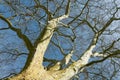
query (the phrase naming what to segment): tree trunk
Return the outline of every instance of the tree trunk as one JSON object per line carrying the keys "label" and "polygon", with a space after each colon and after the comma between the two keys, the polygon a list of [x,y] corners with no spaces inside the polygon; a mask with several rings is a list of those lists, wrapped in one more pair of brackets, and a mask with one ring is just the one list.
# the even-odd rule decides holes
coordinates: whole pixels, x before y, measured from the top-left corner
{"label": "tree trunk", "polygon": [[52,20],[50,21],[49,22],[49,23],[43,31],[41,35],[40,36],[39,40],[36,41],[36,45],[37,44],[36,50],[34,54],[35,54],[33,58],[31,63],[30,64],[27,69],[22,72],[14,77],[8,79],[13,80],[25,80],[23,79],[28,80],[53,80],[53,79],[47,72],[44,68],[43,65],[42,66],[44,54],[46,50],[52,36],[55,28],[56,28],[56,24],[57,22],[53,20]]}
{"label": "tree trunk", "polygon": [[[50,20],[49,23],[45,28],[40,36],[36,42],[37,45],[36,50],[34,54],[34,57],[33,57],[31,62],[29,66],[19,74],[13,77],[7,79],[10,80],[68,80],[78,73],[79,70],[80,72],[80,68],[81,68],[88,63],[88,61],[92,53],[93,48],[95,47],[94,44],[91,44],[91,45],[82,57],[81,59],[71,64],[68,68],[61,70],[58,69],[58,70],[55,69],[45,70],[43,64],[42,66],[44,54],[47,48],[53,34],[54,30],[57,26],[57,22],[60,20],[64,19],[65,18],[69,16],[64,15],[58,18]],[[94,40],[93,38],[93,42],[97,41],[96,40],[96,39]]]}

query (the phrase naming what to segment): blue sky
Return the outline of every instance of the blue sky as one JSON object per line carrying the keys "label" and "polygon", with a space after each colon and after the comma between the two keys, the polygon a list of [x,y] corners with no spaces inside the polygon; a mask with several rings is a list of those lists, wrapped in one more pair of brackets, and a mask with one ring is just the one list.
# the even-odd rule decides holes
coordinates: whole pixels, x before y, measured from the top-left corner
{"label": "blue sky", "polygon": [[[32,17],[28,16],[21,16],[23,17],[16,16],[16,18],[10,21],[13,23],[13,26],[18,28],[22,29],[22,32],[26,34],[29,38],[30,39],[31,39],[33,43],[34,41],[40,32],[44,27],[46,23],[46,15],[43,20],[42,18],[40,21],[44,24],[39,24],[39,18],[45,14],[42,9],[40,10],[38,9],[36,13]],[[74,43],[74,44],[76,48],[75,52],[74,59],[81,55],[86,49],[88,47],[93,36],[93,32],[92,31],[87,25],[83,25],[79,26],[78,24],[80,21],[78,20],[73,23],[71,29],[65,28],[59,28],[59,31],[66,35],[73,36],[73,34],[72,29],[76,27],[77,27],[74,31],[77,38],[76,39]],[[16,36],[16,33],[10,30],[3,30],[5,31],[0,31],[0,51],[8,50],[15,49],[22,53],[26,52],[26,53],[28,52],[26,48],[24,47],[25,45],[23,41]],[[24,64],[26,59],[26,55],[21,56],[15,60],[9,60],[14,57],[5,53],[6,54],[0,54],[0,59],[1,61],[5,61],[4,63],[0,63],[0,78],[5,76],[9,75],[9,72],[18,72],[22,68]],[[27,14],[25,13],[31,14],[35,12],[32,7],[34,4],[32,0],[20,0],[22,5],[16,6],[18,5],[14,5],[14,6],[18,11],[18,15],[21,14]],[[60,50],[54,46],[52,45],[54,44],[50,43],[46,52],[45,57],[53,59],[56,59],[61,60],[63,57],[63,55],[61,55]],[[69,51],[68,50],[69,48],[70,50],[73,45],[68,38],[61,36],[57,36],[58,40],[57,41],[55,34],[54,35],[52,39],[55,43],[58,43],[58,41],[63,49],[65,49],[66,55]],[[1,14],[7,18],[14,14],[14,12],[10,11],[10,8],[1,2],[3,2],[4,1],[0,1],[0,14]],[[74,16],[78,15],[83,7],[83,5],[75,4],[74,3],[71,5],[77,5],[79,6],[75,6],[71,11],[70,16]],[[102,36],[106,39],[103,40],[106,41],[108,43],[111,39],[111,41],[119,37],[120,37],[120,33],[116,33],[112,35],[106,35]],[[95,12],[88,15],[92,16],[91,18],[98,16],[98,13],[102,14],[104,13],[99,13],[103,11],[98,11],[98,12],[92,9],[92,6],[91,8],[91,12]],[[49,4],[49,7],[50,11],[54,12],[55,6],[51,1]],[[5,22],[0,20],[0,28],[7,27],[8,27],[6,23]],[[107,29],[115,29],[115,26],[118,27],[120,26],[118,25],[113,25],[118,23],[120,22],[115,22]],[[64,13],[62,8],[59,13],[58,11],[59,14],[54,15],[57,16]],[[61,21],[66,23],[72,19],[73,18],[69,18],[66,20]],[[78,19],[82,19],[84,18],[86,13],[81,17]],[[45,0],[44,0],[40,3],[42,4],[45,3]],[[30,9],[25,9],[29,6],[31,7]],[[108,16],[104,18],[107,19]],[[97,5],[99,4],[95,4],[93,5]],[[89,21],[93,21],[91,20],[89,19]],[[9,62],[7,63],[5,62],[7,61]],[[95,23],[90,22],[93,24]],[[102,27],[101,25],[98,26]],[[120,1],[118,0],[117,0],[118,2]],[[16,3],[19,4],[19,2]],[[26,7],[26,8],[24,7],[25,5]],[[20,26],[18,25],[19,23],[20,25]],[[38,15],[39,17],[37,17]],[[52,4],[54,5],[51,5]],[[87,13],[87,10],[86,11]],[[7,57],[7,60],[6,59]]]}

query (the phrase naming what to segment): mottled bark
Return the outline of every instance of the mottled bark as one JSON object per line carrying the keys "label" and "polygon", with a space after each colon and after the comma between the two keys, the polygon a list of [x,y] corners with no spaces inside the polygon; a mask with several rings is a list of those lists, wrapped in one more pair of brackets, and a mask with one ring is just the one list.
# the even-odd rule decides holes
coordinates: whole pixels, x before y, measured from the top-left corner
{"label": "mottled bark", "polygon": [[[43,64],[42,66],[44,54],[47,48],[53,34],[55,28],[57,28],[57,23],[61,20],[67,18],[68,18],[69,14],[68,16],[68,13],[65,13],[66,15],[61,16],[57,18],[50,20],[47,25],[44,29],[40,36],[39,37],[36,41],[35,43],[36,49],[34,54],[35,54],[31,61],[29,66],[19,74],[13,77],[9,78],[9,80],[19,80],[23,79],[28,80],[57,80],[58,74],[53,74],[57,72],[53,70],[47,71],[45,70]],[[68,5],[70,5],[69,2]],[[68,8],[68,6],[66,7]],[[70,9],[66,9],[68,10]],[[66,11],[68,12],[70,11]]]}
{"label": "mottled bark", "polygon": [[[6,22],[11,30],[15,32],[16,32],[17,36],[22,39],[25,43],[27,48],[29,51],[29,53],[27,61],[24,68],[23,69],[19,74],[9,78],[6,79],[11,80],[68,80],[72,78],[75,75],[80,72],[82,72],[85,67],[95,63],[103,61],[108,58],[114,55],[120,54],[119,53],[120,51],[114,52],[110,55],[107,55],[102,59],[95,62],[95,61],[89,63],[89,61],[91,57],[93,54],[93,50],[96,46],[98,39],[100,36],[111,23],[115,20],[120,20],[120,18],[115,18],[114,16],[105,24],[101,30],[98,30],[93,27],[87,20],[83,20],[82,24],[83,23],[86,23],[91,29],[94,33],[94,35],[93,40],[92,40],[90,45],[89,46],[83,54],[77,61],[72,63],[66,68],[59,70],[60,68],[60,62],[58,62],[52,67],[50,67],[47,71],[42,64],[43,64],[43,58],[46,50],[50,42],[52,36],[54,32],[54,29],[58,27],[57,24],[61,20],[68,18],[70,10],[70,0],[68,0],[68,2],[66,8],[65,14],[57,18],[55,18],[53,19],[51,15],[52,13],[48,12],[50,11],[46,9],[47,8],[39,4],[37,4],[37,0],[35,0],[37,5],[35,6],[36,8],[40,7],[40,8],[44,9],[47,14],[49,18],[48,24],[46,26],[43,30],[41,34],[38,37],[34,44],[34,46],[29,39],[28,37],[23,34],[22,34],[21,30],[13,27],[11,22],[7,19],[0,15],[0,18]],[[84,7],[79,15],[74,18],[73,20],[68,23],[68,25],[73,22],[80,16],[81,16],[84,9],[87,5],[90,0],[88,0]],[[65,64],[66,66],[69,62],[71,57],[72,57],[72,53],[65,57]],[[111,46],[112,46],[115,44],[113,43]],[[97,56],[99,54],[98,52]]]}

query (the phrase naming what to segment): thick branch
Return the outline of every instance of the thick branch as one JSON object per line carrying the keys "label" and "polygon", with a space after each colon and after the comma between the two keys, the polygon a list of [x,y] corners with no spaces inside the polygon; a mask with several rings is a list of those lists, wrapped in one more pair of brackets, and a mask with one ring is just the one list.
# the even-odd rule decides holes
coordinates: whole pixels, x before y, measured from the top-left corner
{"label": "thick branch", "polygon": [[6,22],[11,30],[15,32],[16,32],[17,36],[25,42],[26,46],[29,51],[29,54],[25,65],[22,71],[28,67],[32,59],[34,54],[33,54],[34,52],[34,48],[31,42],[27,36],[23,34],[22,34],[21,30],[13,27],[11,22],[7,19],[5,18],[1,15],[0,14],[0,18]]}
{"label": "thick branch", "polygon": [[11,22],[7,19],[1,15],[0,14],[0,18],[8,24],[9,28],[10,29],[15,32],[17,33],[18,37],[24,41],[28,50],[30,51],[31,54],[33,50],[34,49],[32,43],[31,42],[26,35],[22,34],[21,30],[13,27]]}
{"label": "thick branch", "polygon": [[68,0],[68,3],[66,7],[65,15],[69,15],[70,11],[70,0]]}
{"label": "thick branch", "polygon": [[[43,63],[43,59],[44,55],[49,43],[50,43],[51,38],[54,32],[54,30],[57,26],[57,23],[61,20],[67,18],[68,18],[69,14],[69,12],[70,8],[68,7],[67,8],[66,14],[54,19],[51,19],[46,26],[42,32],[38,37],[34,44],[34,47],[36,47],[36,50],[34,54],[35,54],[34,57],[33,57],[31,62],[30,63],[29,67],[19,75],[15,77],[13,77],[13,80],[17,78],[16,77],[19,79],[21,79],[21,75],[24,79],[24,76],[26,78],[30,76],[32,76],[34,80],[33,74],[38,76],[40,79],[41,80],[40,76],[42,75],[43,72],[41,71],[45,71],[45,70],[42,64]],[[68,5],[67,6],[70,6],[70,0],[68,0]],[[52,80],[54,79],[49,79]],[[40,73],[41,75],[39,75]]]}
{"label": "thick branch", "polygon": [[113,52],[111,53],[113,54],[110,54],[102,59],[101,60],[93,61],[89,63],[82,67],[93,65],[93,64],[102,62],[111,57],[116,56],[114,55],[119,55],[120,54],[120,50],[118,50]]}
{"label": "thick branch", "polygon": [[[54,30],[57,26],[57,23],[61,20],[67,18],[68,18],[69,14],[68,12],[67,15],[64,15],[54,19],[50,20],[47,25],[37,39],[34,44],[35,44],[36,50],[33,60],[31,64],[30,69],[35,68],[36,63],[37,64],[36,68],[38,68],[42,67],[43,57],[49,43],[53,34]],[[69,8],[68,10],[70,10]]]}
{"label": "thick branch", "polygon": [[97,53],[91,54],[95,57],[105,57],[109,55],[104,53],[109,52],[107,51],[111,50],[111,48],[113,48],[115,43],[119,41],[120,39],[119,37],[118,39],[112,42],[107,49],[106,48],[103,52],[99,53],[95,52]]}
{"label": "thick branch", "polygon": [[[84,53],[79,60],[71,64],[68,68],[64,70],[64,75],[66,72],[66,74],[71,72],[72,73],[64,76],[64,78],[63,76],[61,80],[64,79],[69,76],[70,77],[71,77],[78,73],[78,71],[85,68],[85,66],[88,66],[95,63],[104,61],[105,60],[110,57],[111,57],[120,53],[120,51],[119,50],[114,52],[112,52],[114,53],[107,56],[100,60],[91,62],[89,64],[89,59],[91,58],[92,52],[92,51],[95,47],[99,37],[111,23],[115,20],[120,20],[119,18],[111,18],[104,26],[99,32],[95,32],[97,33],[95,34],[93,39],[90,45],[86,51]],[[92,27],[88,22],[87,24],[92,28]],[[111,44],[112,47],[114,43],[113,41],[113,44]],[[118,38],[117,42],[119,40]],[[62,73],[61,75],[63,75]],[[68,79],[70,79],[69,77]]]}
{"label": "thick branch", "polygon": [[[54,73],[57,75],[58,74],[61,74],[61,78],[60,75],[59,76],[59,80],[66,80],[64,79],[68,80],[72,77],[77,74],[80,68],[87,64],[92,54],[92,50],[94,49],[95,45],[97,42],[98,38],[98,34],[95,34],[95,35],[92,41],[90,46],[88,48],[84,53],[81,58],[77,61],[73,63],[67,68],[58,72]],[[68,75],[68,73],[69,73],[69,74]],[[64,76],[64,74],[65,74],[65,75]]]}

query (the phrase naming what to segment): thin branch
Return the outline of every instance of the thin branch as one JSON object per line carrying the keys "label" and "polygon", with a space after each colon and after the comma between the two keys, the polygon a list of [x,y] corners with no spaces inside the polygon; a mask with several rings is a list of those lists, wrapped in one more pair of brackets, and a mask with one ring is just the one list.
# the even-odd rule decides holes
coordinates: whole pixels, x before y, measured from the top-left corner
{"label": "thin branch", "polygon": [[51,12],[44,6],[40,4],[38,0],[34,0],[36,4],[35,6],[36,8],[40,8],[44,10],[48,16],[48,20],[51,20],[53,16]]}
{"label": "thin branch", "polygon": [[58,23],[59,21],[69,17],[70,9],[70,5],[71,1],[69,0],[68,1],[66,8],[65,14],[54,19],[53,19],[47,23],[53,22],[53,21]]}
{"label": "thin branch", "polygon": [[0,79],[1,80],[8,80],[8,77],[10,77],[14,75],[18,75],[15,73],[10,73],[10,74]]}
{"label": "thin branch", "polygon": [[95,76],[100,76],[104,78],[105,80],[109,80],[106,76],[96,72],[95,74],[95,72],[91,72],[87,71],[87,73],[97,75]]}
{"label": "thin branch", "polygon": [[75,20],[81,16],[84,10],[88,4],[90,0],[88,0],[82,9],[79,15],[74,18],[73,20],[68,23],[68,25],[75,21]]}
{"label": "thin branch", "polygon": [[60,47],[60,44],[57,44],[52,41],[51,42],[54,46],[58,47],[62,54],[62,55],[66,55],[65,54],[64,50]]}
{"label": "thin branch", "polygon": [[53,59],[49,59],[44,57],[44,62],[50,62],[54,63],[58,61],[59,60]]}
{"label": "thin branch", "polygon": [[61,5],[60,3],[60,7],[59,5],[53,14],[53,16],[59,11],[62,6],[64,2],[64,0],[62,0]]}
{"label": "thin branch", "polygon": [[116,18],[112,17],[112,19],[111,17],[109,21],[107,21],[107,22],[104,26],[99,32],[100,34],[98,35],[100,35],[104,32],[107,27],[109,27],[109,26],[112,22],[116,20],[120,20],[120,18]]}
{"label": "thin branch", "polygon": [[10,28],[0,28],[0,30],[5,30]]}
{"label": "thin branch", "polygon": [[88,22],[90,21],[84,20],[83,21],[84,23],[85,21],[90,28],[91,28],[94,33],[96,33],[96,29]]}
{"label": "thin branch", "polygon": [[68,35],[65,34],[58,30],[56,30],[56,31],[59,35],[69,39],[72,41],[74,41],[74,38],[72,36]]}

